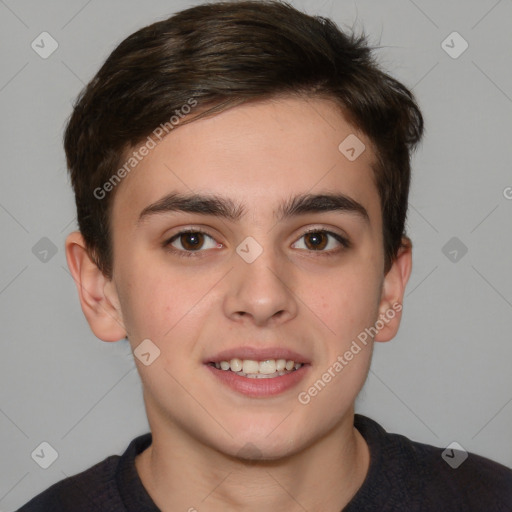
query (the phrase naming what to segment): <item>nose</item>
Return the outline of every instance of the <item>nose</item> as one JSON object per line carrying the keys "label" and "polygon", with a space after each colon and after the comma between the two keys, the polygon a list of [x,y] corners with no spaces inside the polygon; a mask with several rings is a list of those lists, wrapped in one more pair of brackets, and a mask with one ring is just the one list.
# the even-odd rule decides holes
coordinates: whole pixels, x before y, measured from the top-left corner
{"label": "nose", "polygon": [[298,304],[291,285],[293,281],[293,269],[286,265],[286,257],[280,257],[270,250],[265,250],[253,263],[248,263],[239,257],[235,255],[235,267],[229,274],[226,293],[223,306],[226,316],[234,321],[243,322],[249,321],[258,326],[275,325],[280,325],[294,318],[297,314]]}

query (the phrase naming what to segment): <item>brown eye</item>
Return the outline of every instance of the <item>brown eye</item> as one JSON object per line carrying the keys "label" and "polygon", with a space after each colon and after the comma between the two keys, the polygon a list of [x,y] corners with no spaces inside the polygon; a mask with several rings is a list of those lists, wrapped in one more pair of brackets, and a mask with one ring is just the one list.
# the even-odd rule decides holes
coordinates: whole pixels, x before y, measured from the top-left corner
{"label": "brown eye", "polygon": [[183,231],[176,234],[171,239],[164,243],[164,247],[172,247],[176,252],[184,254],[198,252],[202,252],[207,249],[218,249],[222,247],[222,244],[217,243],[211,236],[200,231],[191,231]]}
{"label": "brown eye", "polygon": [[328,237],[326,233],[322,232],[311,232],[304,235],[306,247],[311,250],[323,250],[327,245],[328,241]]}
{"label": "brown eye", "polygon": [[312,230],[305,233],[291,246],[294,248],[304,250],[311,252],[316,252],[324,254],[335,254],[341,250],[350,248],[351,246],[349,240],[339,234],[324,230],[318,229],[320,230]]}
{"label": "brown eye", "polygon": [[179,239],[183,249],[192,251],[200,249],[204,243],[204,234],[199,232],[189,233],[184,233],[180,235]]}

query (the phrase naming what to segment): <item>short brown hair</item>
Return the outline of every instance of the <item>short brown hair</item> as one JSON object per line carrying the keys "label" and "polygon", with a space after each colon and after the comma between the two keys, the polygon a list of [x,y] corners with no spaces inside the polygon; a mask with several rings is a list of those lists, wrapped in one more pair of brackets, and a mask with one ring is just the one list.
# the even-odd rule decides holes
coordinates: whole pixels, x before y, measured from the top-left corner
{"label": "short brown hair", "polygon": [[127,151],[152,134],[158,126],[169,126],[169,119],[186,104],[196,104],[201,114],[184,116],[189,120],[217,113],[245,102],[262,100],[281,95],[301,95],[335,100],[348,121],[365,134],[374,145],[377,159],[374,176],[381,202],[386,273],[404,240],[410,181],[410,154],[423,135],[423,118],[410,90],[379,68],[374,59],[365,35],[345,34],[329,19],[302,13],[286,2],[270,0],[208,3],[184,10],[167,19],[142,28],[121,42],[77,99],[65,132],[64,141],[68,167],[75,194],[78,224],[92,259],[107,277],[111,279],[113,270],[110,218],[115,190],[99,200],[94,192],[111,178],[122,164]]}

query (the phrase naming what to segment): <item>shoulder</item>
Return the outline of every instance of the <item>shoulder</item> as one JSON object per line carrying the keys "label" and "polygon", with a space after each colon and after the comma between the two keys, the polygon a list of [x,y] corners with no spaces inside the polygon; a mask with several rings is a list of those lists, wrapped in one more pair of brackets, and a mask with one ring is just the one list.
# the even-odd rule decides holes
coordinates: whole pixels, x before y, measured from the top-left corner
{"label": "shoulder", "polygon": [[[61,480],[36,496],[20,508],[17,512],[62,512],[66,511],[81,512],[97,512],[105,510],[105,503],[109,503],[116,494],[115,485],[115,475],[120,456],[112,455],[84,471],[73,476]],[[93,488],[95,493],[90,493]]]}
{"label": "shoulder", "polygon": [[441,448],[416,442],[403,438],[399,442],[406,446],[409,453],[410,467],[414,469],[414,477],[423,479],[423,488],[426,495],[426,500],[434,506],[446,507],[449,503],[453,510],[457,509],[466,510],[508,511],[512,512],[512,470],[496,462],[477,454],[454,448]]}
{"label": "shoulder", "polygon": [[487,458],[460,450],[442,448],[413,441],[402,435],[389,433],[373,420],[356,414],[355,425],[366,440],[370,450],[371,458],[369,473],[363,487],[373,487],[372,494],[376,496],[375,486],[381,489],[381,498],[391,506],[380,510],[407,510],[411,511],[450,510],[512,512],[512,470]]}
{"label": "shoulder", "polygon": [[151,500],[147,494],[137,473],[135,465],[135,457],[150,445],[152,441],[152,433],[146,433],[135,438],[131,441],[122,455],[111,455],[83,472],[59,481],[32,499],[16,512],[100,512],[104,511],[113,512],[126,512],[125,503],[133,503],[140,511],[143,507],[139,506],[142,499],[153,510]]}

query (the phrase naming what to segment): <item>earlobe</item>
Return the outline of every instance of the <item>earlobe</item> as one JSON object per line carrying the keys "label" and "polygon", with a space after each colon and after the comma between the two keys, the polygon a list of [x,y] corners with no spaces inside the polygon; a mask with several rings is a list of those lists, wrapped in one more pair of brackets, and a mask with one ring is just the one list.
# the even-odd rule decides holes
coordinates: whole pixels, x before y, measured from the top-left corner
{"label": "earlobe", "polygon": [[401,319],[403,299],[406,286],[412,270],[412,243],[409,238],[403,237],[402,246],[399,250],[397,255],[390,269],[384,279],[379,310],[379,316],[377,322],[378,332],[373,340],[383,342],[391,340],[395,336],[398,331]]}
{"label": "earlobe", "polygon": [[91,329],[98,338],[104,341],[118,341],[127,335],[122,318],[120,306],[114,284],[111,280],[107,279],[90,257],[85,244],[83,237],[78,230],[67,235],[65,246],[68,266],[77,288],[82,309]]}

